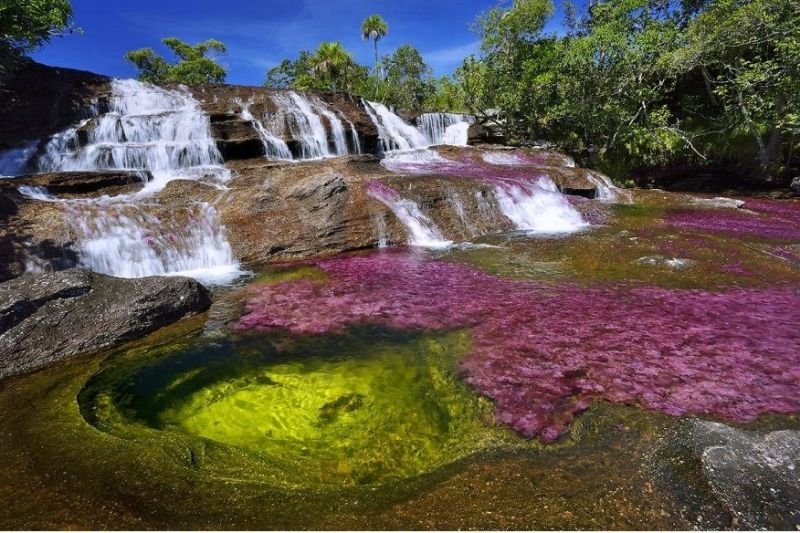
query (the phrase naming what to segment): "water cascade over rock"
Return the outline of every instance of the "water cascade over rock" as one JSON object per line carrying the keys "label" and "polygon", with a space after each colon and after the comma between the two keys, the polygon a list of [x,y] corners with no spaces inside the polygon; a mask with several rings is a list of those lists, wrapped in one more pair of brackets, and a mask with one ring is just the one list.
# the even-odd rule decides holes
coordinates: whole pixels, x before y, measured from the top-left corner
{"label": "water cascade over rock", "polygon": [[370,195],[384,204],[394,213],[406,229],[408,236],[408,244],[427,248],[440,249],[449,247],[453,242],[445,239],[441,232],[431,220],[423,214],[418,205],[411,200],[402,198],[392,189],[376,181],[368,183],[367,191]]}
{"label": "water cascade over rock", "polygon": [[[423,175],[434,174],[475,179],[493,186],[498,206],[503,215],[511,221],[516,229],[533,233],[554,234],[570,233],[586,228],[588,224],[577,210],[558,189],[553,180],[543,173],[529,170],[524,172],[512,171],[495,171],[473,161],[464,160],[458,161],[445,158],[433,150],[423,149],[410,151],[389,153],[382,163],[386,168],[399,173]],[[507,161],[520,157],[512,154],[503,154],[505,158],[501,164],[508,166]]]}
{"label": "water cascade over rock", "polygon": [[429,141],[429,145],[443,145],[466,146],[468,143],[468,134],[469,126],[475,121],[473,116],[450,113],[426,113],[419,116],[417,120],[420,129]]}
{"label": "water cascade over rock", "polygon": [[448,145],[463,146],[468,144],[468,128],[474,121],[474,117],[450,113],[426,113],[419,116],[417,120],[420,127],[416,128],[409,124],[385,105],[380,103],[363,101],[364,108],[378,130],[382,145],[384,151],[403,150],[409,150],[444,144]]}
{"label": "water cascade over rock", "polygon": [[285,160],[292,160],[292,154],[286,142],[281,138],[275,135],[264,125],[262,121],[253,116],[250,110],[251,102],[244,102],[238,101],[241,108],[239,115],[241,119],[251,124],[258,134],[264,147],[264,154],[268,159]]}
{"label": "water cascade over rock", "polygon": [[[80,264],[94,271],[120,277],[141,277],[153,275],[188,275],[207,282],[227,282],[241,274],[215,209],[206,202],[198,202],[170,221],[152,215],[148,197],[176,179],[204,180],[217,187],[229,179],[230,173],[222,164],[222,158],[210,133],[208,116],[202,113],[196,100],[184,88],[169,90],[130,80],[113,80],[110,112],[52,136],[34,163],[42,171],[100,171],[115,169],[139,171],[153,178],[136,194],[92,199],[57,199],[43,189],[21,188],[20,192],[36,200],[58,203],[65,212],[65,219],[75,237]],[[78,129],[88,129],[86,145],[81,146]],[[41,269],[34,259],[29,265],[29,270]]]}
{"label": "water cascade over rock", "polygon": [[[226,181],[231,175],[222,164],[222,158],[211,135],[208,116],[201,112],[198,102],[184,89],[167,90],[132,80],[113,80],[112,85],[113,96],[109,113],[83,122],[76,128],[71,128],[54,136],[44,147],[44,153],[35,161],[39,172],[63,171],[130,170],[150,170],[154,180],[146,185],[144,192],[159,191],[172,179],[197,179],[208,177],[216,181]],[[81,147],[78,129],[88,129],[88,143]]]}
{"label": "water cascade over rock", "polygon": [[[285,122],[292,136],[300,141],[300,152],[299,159],[313,159],[348,154],[349,150],[341,120],[319,100],[310,96],[304,97],[292,91],[285,93],[278,93],[271,96],[278,110],[277,114],[280,119],[276,123],[281,124]],[[325,117],[330,127],[334,147],[330,146],[328,133],[321,117]]]}

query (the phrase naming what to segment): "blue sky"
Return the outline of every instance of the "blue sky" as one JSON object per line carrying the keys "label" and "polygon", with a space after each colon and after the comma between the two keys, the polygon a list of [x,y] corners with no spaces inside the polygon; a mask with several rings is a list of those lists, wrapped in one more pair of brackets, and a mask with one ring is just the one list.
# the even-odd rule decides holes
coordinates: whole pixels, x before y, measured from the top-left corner
{"label": "blue sky", "polygon": [[362,19],[372,13],[380,13],[390,25],[389,35],[378,43],[381,55],[409,42],[419,48],[438,76],[452,73],[466,55],[478,51],[477,38],[469,29],[478,14],[497,4],[498,0],[183,0],[73,0],[75,23],[85,33],[56,39],[35,54],[35,59],[46,64],[82,69],[119,77],[130,77],[136,73],[123,59],[125,51],[148,46],[164,52],[159,40],[163,37],[175,36],[192,43],[215,37],[225,43],[230,51],[219,59],[228,68],[228,83],[259,85],[264,81],[266,71],[284,58],[294,58],[300,49],[314,49],[321,41],[341,41],[361,63],[371,65],[373,61],[373,46],[361,40],[359,30]]}

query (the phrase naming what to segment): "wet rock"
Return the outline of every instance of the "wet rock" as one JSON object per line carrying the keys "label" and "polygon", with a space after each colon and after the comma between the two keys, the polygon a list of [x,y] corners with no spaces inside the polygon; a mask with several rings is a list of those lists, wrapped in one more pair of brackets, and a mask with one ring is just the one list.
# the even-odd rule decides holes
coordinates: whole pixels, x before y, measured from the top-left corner
{"label": "wet rock", "polygon": [[211,304],[210,293],[201,285],[192,279],[179,277],[152,277],[136,279],[121,279],[77,269],[72,269],[59,272],[26,274],[0,285],[0,378],[34,370],[56,361],[139,337],[188,316],[205,311]]}
{"label": "wet rock", "polygon": [[16,177],[6,179],[7,183],[18,187],[23,185],[35,187],[45,187],[50,194],[67,195],[81,195],[94,193],[115,194],[131,191],[140,188],[143,183],[152,179],[150,172],[144,171],[111,170],[109,171],[93,171],[57,172]]}
{"label": "wet rock", "polygon": [[683,258],[669,258],[658,255],[646,256],[640,258],[635,261],[639,264],[665,267],[677,270],[685,270],[693,266],[695,262],[694,260]]}
{"label": "wet rock", "polygon": [[0,138],[0,149],[9,148],[26,141],[44,138],[71,126],[87,117],[93,101],[98,102],[108,95],[110,88],[110,78],[93,73],[65,68],[53,68],[30,61],[9,75],[0,86]]}
{"label": "wet rock", "polygon": [[478,123],[472,123],[468,130],[468,145],[499,144],[503,144],[505,141],[505,137],[500,133],[494,129]]}
{"label": "wet rock", "polygon": [[785,430],[762,433],[739,430],[720,423],[704,421],[692,422],[689,439],[702,464],[702,470],[713,492],[734,516],[736,529],[764,529],[795,530],[800,522],[800,431]]}
{"label": "wet rock", "polygon": [[691,201],[694,204],[712,208],[726,208],[735,209],[740,208],[745,205],[745,201],[725,197],[703,198],[694,197]]}
{"label": "wet rock", "polygon": [[796,195],[800,195],[800,177],[797,177],[792,180],[790,187],[792,190]]}

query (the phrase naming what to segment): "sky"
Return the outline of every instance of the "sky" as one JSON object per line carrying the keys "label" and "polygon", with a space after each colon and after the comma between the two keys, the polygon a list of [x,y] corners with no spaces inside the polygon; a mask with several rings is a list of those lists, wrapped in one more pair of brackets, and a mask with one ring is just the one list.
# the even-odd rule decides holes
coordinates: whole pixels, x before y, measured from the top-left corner
{"label": "sky", "polygon": [[[173,36],[194,44],[214,37],[227,45],[228,53],[218,58],[228,71],[227,83],[258,86],[264,82],[266,71],[285,58],[294,59],[300,49],[313,50],[322,41],[340,41],[360,63],[370,65],[374,62],[373,44],[361,40],[360,24],[367,15],[380,13],[389,25],[389,34],[379,42],[379,54],[386,54],[407,43],[417,46],[437,76],[449,75],[460,65],[463,58],[478,51],[479,43],[470,26],[478,14],[498,4],[498,0],[113,0],[73,0],[74,22],[84,33],[57,38],[34,54],[36,60],[46,64],[81,69],[118,77],[132,77],[137,72],[122,59],[127,51],[150,46],[168,57],[160,39]],[[559,4],[556,18],[551,29],[555,30],[562,11]]]}

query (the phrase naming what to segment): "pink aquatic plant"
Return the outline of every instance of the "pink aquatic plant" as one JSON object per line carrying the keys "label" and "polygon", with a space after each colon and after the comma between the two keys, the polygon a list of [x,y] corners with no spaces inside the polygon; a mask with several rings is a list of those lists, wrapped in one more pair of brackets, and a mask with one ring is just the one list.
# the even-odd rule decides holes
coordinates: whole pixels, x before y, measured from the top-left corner
{"label": "pink aquatic plant", "polygon": [[791,240],[800,240],[800,202],[792,201],[766,200],[758,200],[754,199],[746,202],[743,210],[719,209],[698,209],[684,210],[671,213],[666,218],[667,223],[680,228],[729,233],[738,236],[746,236],[750,235],[768,238]]}
{"label": "pink aquatic plant", "polygon": [[587,288],[570,285],[553,286],[499,278],[457,263],[430,260],[395,251],[369,255],[333,258],[316,263],[329,279],[324,285],[304,279],[252,287],[236,329],[262,331],[281,329],[297,335],[342,331],[350,325],[369,323],[395,328],[432,329],[471,328],[474,340],[471,352],[461,365],[465,380],[496,403],[496,419],[527,436],[551,442],[567,429],[573,417],[596,399],[635,404],[674,415],[697,413],[746,422],[766,413],[800,413],[800,332],[795,315],[800,306],[800,287],[738,288],[717,292],[609,285]]}

